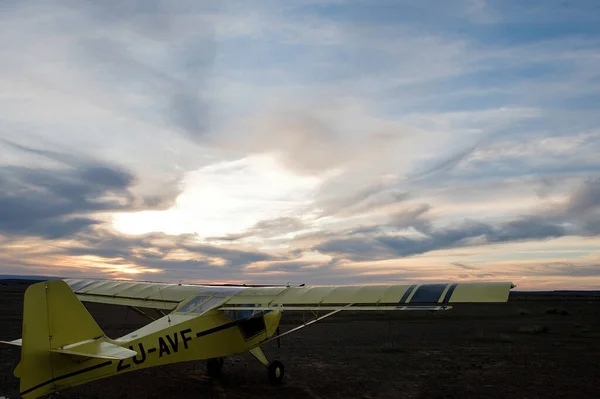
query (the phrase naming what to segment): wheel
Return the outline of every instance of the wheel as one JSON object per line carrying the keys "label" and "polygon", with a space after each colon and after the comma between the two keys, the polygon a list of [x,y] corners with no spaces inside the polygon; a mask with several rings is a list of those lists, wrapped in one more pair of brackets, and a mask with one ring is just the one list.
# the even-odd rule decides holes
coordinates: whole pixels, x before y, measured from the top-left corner
{"label": "wheel", "polygon": [[224,359],[222,358],[212,358],[207,360],[206,366],[207,370],[207,374],[211,376],[217,376],[221,375],[222,367],[223,367]]}
{"label": "wheel", "polygon": [[275,360],[269,364],[268,369],[267,367],[269,381],[273,385],[280,385],[284,378],[285,372],[284,364],[279,361]]}

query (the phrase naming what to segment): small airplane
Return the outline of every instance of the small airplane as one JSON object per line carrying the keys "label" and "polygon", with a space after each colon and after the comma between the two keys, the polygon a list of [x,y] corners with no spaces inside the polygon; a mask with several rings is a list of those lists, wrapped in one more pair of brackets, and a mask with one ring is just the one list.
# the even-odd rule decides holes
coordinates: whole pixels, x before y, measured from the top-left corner
{"label": "small airplane", "polygon": [[[509,282],[458,283],[434,284],[327,286],[292,286],[194,285],[87,279],[46,280],[29,286],[24,295],[22,339],[1,342],[21,347],[21,359],[13,374],[20,380],[20,395],[27,399],[50,395],[84,383],[144,368],[194,360],[206,360],[208,375],[219,375],[224,357],[238,353],[249,352],[265,367],[270,384],[279,385],[284,378],[284,365],[278,360],[268,361],[260,346],[345,310],[362,311],[401,310],[446,310],[458,303],[478,303],[507,302],[510,290],[516,286]],[[152,321],[138,330],[116,339],[108,338],[82,303],[86,301],[127,306],[149,317]],[[278,328],[283,310],[312,311],[315,318],[280,334]],[[140,308],[153,308],[162,313],[162,317],[155,319]]]}

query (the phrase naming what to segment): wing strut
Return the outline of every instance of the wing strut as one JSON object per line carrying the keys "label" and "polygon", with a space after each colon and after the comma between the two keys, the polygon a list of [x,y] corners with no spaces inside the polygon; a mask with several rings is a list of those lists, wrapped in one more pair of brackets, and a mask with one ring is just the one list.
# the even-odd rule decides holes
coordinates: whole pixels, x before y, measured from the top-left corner
{"label": "wing strut", "polygon": [[353,305],[352,303],[346,305],[343,307],[330,312],[322,316],[318,317],[303,324],[285,332],[280,334],[275,335],[268,339],[259,343],[257,346],[263,345],[267,343],[280,338],[291,333],[301,329],[321,320],[333,315],[343,310],[348,307]]}
{"label": "wing strut", "polygon": [[155,321],[156,319],[143,311],[137,307],[135,306],[128,306],[137,313],[146,317],[152,321]]}

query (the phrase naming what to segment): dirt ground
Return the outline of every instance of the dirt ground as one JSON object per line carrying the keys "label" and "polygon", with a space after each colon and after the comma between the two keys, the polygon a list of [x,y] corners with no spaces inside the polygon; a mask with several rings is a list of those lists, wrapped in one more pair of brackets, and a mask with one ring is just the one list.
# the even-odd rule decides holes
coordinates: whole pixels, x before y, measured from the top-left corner
{"label": "dirt ground", "polygon": [[[62,393],[61,398],[255,398],[596,398],[600,397],[600,297],[596,294],[555,293],[546,294],[512,292],[508,304],[490,305],[463,305],[446,312],[343,313],[337,315],[283,338],[279,350],[274,342],[264,348],[268,358],[281,360],[286,365],[286,379],[281,387],[270,387],[265,370],[253,357],[244,354],[227,358],[223,376],[215,380],[205,376],[205,362],[192,362],[142,370],[76,387]],[[21,337],[22,304],[24,290],[30,282],[0,281],[0,340],[11,340]],[[88,308],[109,337],[117,337],[146,323],[146,319],[129,310],[116,306],[89,304]],[[0,397],[18,398],[18,381],[12,373],[20,358],[19,348],[2,345],[0,349]],[[281,331],[292,328],[304,315],[285,313]]]}

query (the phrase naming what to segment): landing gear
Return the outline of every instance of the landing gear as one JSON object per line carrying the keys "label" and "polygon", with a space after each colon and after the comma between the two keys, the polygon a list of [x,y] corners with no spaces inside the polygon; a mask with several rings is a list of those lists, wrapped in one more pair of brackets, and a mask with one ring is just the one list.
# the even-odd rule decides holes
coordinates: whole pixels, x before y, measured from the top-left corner
{"label": "landing gear", "polygon": [[250,353],[262,364],[267,368],[268,379],[272,385],[276,386],[281,384],[284,378],[285,369],[283,363],[279,361],[275,360],[269,363],[266,357],[260,347],[257,347],[250,350]]}
{"label": "landing gear", "polygon": [[284,378],[285,373],[285,369],[284,364],[279,361],[275,360],[275,361],[271,362],[267,368],[268,373],[268,377],[271,384],[275,386],[280,385]]}
{"label": "landing gear", "polygon": [[212,358],[207,360],[206,366],[207,370],[207,374],[212,377],[215,377],[221,375],[222,368],[224,363],[224,358],[220,357],[218,358]]}

